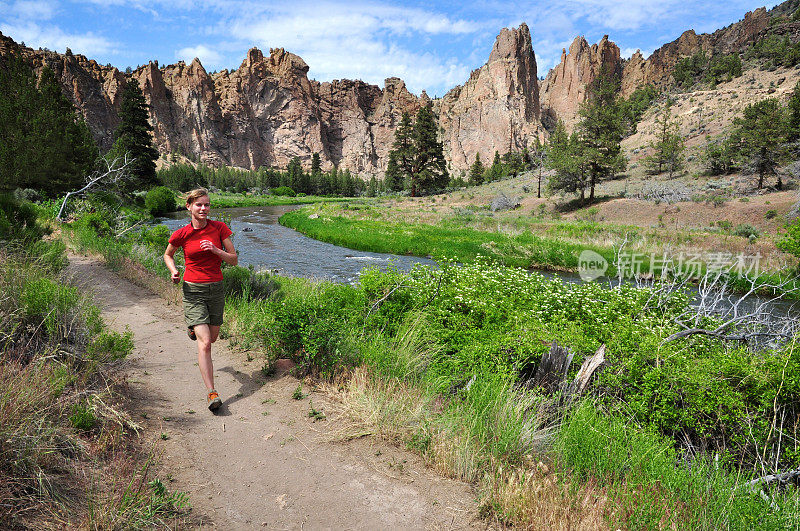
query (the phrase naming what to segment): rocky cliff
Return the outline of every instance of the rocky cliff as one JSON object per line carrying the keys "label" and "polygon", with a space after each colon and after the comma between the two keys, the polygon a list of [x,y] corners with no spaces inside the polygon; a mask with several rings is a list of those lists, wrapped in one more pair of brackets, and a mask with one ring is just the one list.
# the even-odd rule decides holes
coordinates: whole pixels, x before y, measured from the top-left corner
{"label": "rocky cliff", "polygon": [[[110,147],[118,119],[120,90],[129,74],[138,81],[149,107],[156,148],[162,153],[179,152],[211,164],[256,168],[260,166],[285,167],[295,155],[308,167],[313,153],[319,153],[324,167],[338,166],[365,175],[380,175],[384,172],[397,125],[403,112],[416,113],[423,104],[434,104],[424,92],[418,97],[409,92],[401,78],[388,78],[383,88],[356,80],[339,80],[321,83],[307,78],[309,67],[301,58],[280,48],[271,50],[267,57],[257,48],[251,49],[238,69],[209,74],[197,59],[188,65],[183,62],[161,67],[154,61],[127,74],[83,57],[21,47],[10,39],[0,36],[0,54],[22,54],[37,70],[46,65],[55,71],[67,94],[86,119],[97,140],[105,148]],[[486,65],[475,71],[465,86],[456,88],[434,106],[441,117],[444,144],[453,170],[466,169],[479,151],[487,159],[497,150],[522,149],[540,130],[536,63],[527,26],[511,30],[505,29],[499,35]]]}
{"label": "rocky cliff", "polygon": [[469,167],[479,152],[484,163],[491,161],[495,151],[503,154],[511,150],[519,151],[526,147],[542,134],[536,59],[531,44],[530,32],[526,24],[521,24],[517,29],[503,29],[497,38],[486,64],[471,73],[469,80],[464,84],[449,91],[435,107],[440,119],[446,155],[453,169],[464,169]]}
{"label": "rocky cliff", "polygon": [[599,43],[590,46],[584,38],[579,36],[570,45],[569,52],[562,50],[561,62],[549,72],[541,87],[541,102],[543,118],[548,127],[553,127],[560,118],[570,130],[578,120],[578,111],[580,104],[586,100],[587,88],[604,70],[610,75],[619,75],[622,70],[619,47],[604,36]]}
{"label": "rocky cliff", "polygon": [[309,66],[299,57],[278,47],[266,55],[256,48],[251,49],[238,69],[209,74],[198,60],[161,67],[155,61],[127,74],[68,51],[64,54],[27,48],[0,34],[0,66],[5,55],[22,55],[38,70],[47,64],[56,74],[68,96],[84,116],[102,148],[110,147],[119,118],[120,90],[129,75],[138,80],[150,107],[156,147],[163,153],[177,151],[210,164],[256,168],[260,166],[284,167],[297,155],[307,168],[314,152],[319,153],[324,167],[339,166],[366,176],[384,173],[395,130],[403,112],[416,113],[421,105],[432,104],[439,117],[441,137],[451,171],[467,170],[478,152],[486,163],[495,153],[524,149],[562,118],[569,127],[577,123],[579,106],[586,99],[587,87],[603,69],[620,75],[622,95],[626,96],[645,83],[665,88],[670,82],[675,62],[700,50],[717,53],[741,51],[767,32],[788,34],[800,40],[800,23],[770,25],[771,13],[762,8],[747,14],[742,21],[710,34],[698,35],[691,29],[645,58],[638,51],[630,60],[621,60],[619,47],[606,37],[591,46],[580,36],[562,54],[561,61],[539,85],[536,61],[527,25],[500,31],[485,65],[473,71],[465,83],[452,89],[441,99],[432,102],[424,92],[419,96],[410,93],[401,79],[388,77],[383,88],[356,80],[338,80],[320,83],[307,77]]}
{"label": "rocky cliff", "polygon": [[672,72],[677,62],[682,58],[690,56],[701,50],[709,54],[726,54],[743,51],[770,28],[770,13],[763,7],[746,14],[743,20],[710,34],[696,34],[694,30],[685,31],[678,39],[662,46],[646,58],[638,51],[628,60],[621,60],[619,47],[605,36],[599,43],[590,46],[583,37],[577,37],[568,50],[563,50],[560,63],[549,72],[541,87],[541,100],[543,119],[548,128],[552,128],[557,120],[561,118],[570,129],[578,120],[578,108],[586,97],[586,88],[595,78],[602,67],[620,76],[622,97],[627,97],[638,88],[648,83],[662,90],[672,83]]}

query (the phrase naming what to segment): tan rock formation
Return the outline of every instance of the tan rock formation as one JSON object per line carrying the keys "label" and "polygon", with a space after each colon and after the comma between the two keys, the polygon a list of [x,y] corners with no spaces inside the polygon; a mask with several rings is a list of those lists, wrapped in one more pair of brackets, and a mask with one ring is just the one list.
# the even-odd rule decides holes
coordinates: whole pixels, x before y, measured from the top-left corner
{"label": "tan rock formation", "polygon": [[697,35],[693,30],[686,31],[676,40],[666,44],[653,52],[646,60],[639,51],[624,65],[621,92],[624,97],[628,96],[637,88],[646,84],[650,84],[658,88],[664,88],[672,82],[671,75],[676,63],[682,58],[690,56],[701,50],[707,53],[729,54],[735,52],[741,52],[754,41],[769,27],[770,15],[763,7],[746,14],[743,20],[710,34]]}
{"label": "tan rock formation", "polygon": [[518,151],[528,146],[536,136],[542,133],[540,119],[537,68],[528,27],[524,23],[515,29],[503,29],[497,38],[486,64],[472,72],[466,83],[451,90],[433,108],[438,112],[443,135],[445,154],[452,169],[461,170],[470,167],[478,151],[483,161],[491,161],[496,150],[502,154],[511,150]]}
{"label": "tan rock formation", "polygon": [[578,111],[580,106],[586,99],[588,86],[598,77],[603,69],[612,75],[621,73],[622,66],[619,47],[608,39],[607,34],[597,43],[590,46],[584,38],[579,36],[570,44],[569,52],[563,49],[560,63],[550,71],[542,84],[541,93],[541,103],[543,119],[548,126],[553,126],[560,118],[570,130],[578,121]]}

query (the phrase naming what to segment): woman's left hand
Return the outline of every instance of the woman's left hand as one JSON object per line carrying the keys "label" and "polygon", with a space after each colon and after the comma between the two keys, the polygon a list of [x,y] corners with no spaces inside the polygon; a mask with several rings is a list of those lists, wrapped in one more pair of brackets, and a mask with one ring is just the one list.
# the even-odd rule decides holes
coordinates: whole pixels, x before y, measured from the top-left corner
{"label": "woman's left hand", "polygon": [[216,254],[216,252],[218,249],[211,241],[207,240],[202,240],[200,243],[200,248],[205,251],[209,251]]}

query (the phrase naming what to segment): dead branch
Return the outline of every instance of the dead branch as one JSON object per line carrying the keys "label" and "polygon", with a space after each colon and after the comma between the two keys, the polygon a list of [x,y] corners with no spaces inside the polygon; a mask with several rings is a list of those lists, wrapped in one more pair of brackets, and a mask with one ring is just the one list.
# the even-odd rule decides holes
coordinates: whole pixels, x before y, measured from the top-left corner
{"label": "dead branch", "polygon": [[127,177],[130,166],[134,163],[135,159],[127,153],[122,157],[116,157],[112,159],[100,157],[104,168],[96,171],[88,176],[86,184],[79,190],[68,192],[64,198],[56,219],[62,222],[64,221],[63,217],[66,207],[68,201],[71,196],[82,194],[99,183],[106,183],[117,182]]}

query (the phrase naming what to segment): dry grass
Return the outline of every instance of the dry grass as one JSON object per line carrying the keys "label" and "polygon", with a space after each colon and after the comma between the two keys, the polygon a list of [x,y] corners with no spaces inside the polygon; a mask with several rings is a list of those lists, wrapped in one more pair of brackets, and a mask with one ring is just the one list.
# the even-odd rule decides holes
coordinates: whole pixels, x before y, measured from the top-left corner
{"label": "dry grass", "polygon": [[[441,396],[432,396],[419,388],[399,380],[374,377],[366,367],[360,367],[345,379],[322,388],[338,404],[340,411],[350,422],[334,434],[334,439],[345,440],[366,435],[372,435],[418,450],[431,468],[444,476],[467,481],[478,486],[480,506],[485,517],[499,524],[524,529],[605,529],[613,509],[604,490],[589,482],[579,486],[571,484],[569,478],[561,476],[528,454],[521,465],[511,466],[499,462],[469,435],[470,428],[442,422],[441,414],[446,404]],[[498,411],[498,416],[514,416],[531,407],[530,403],[510,398]],[[522,438],[530,445],[546,436],[546,429],[533,429]]]}

